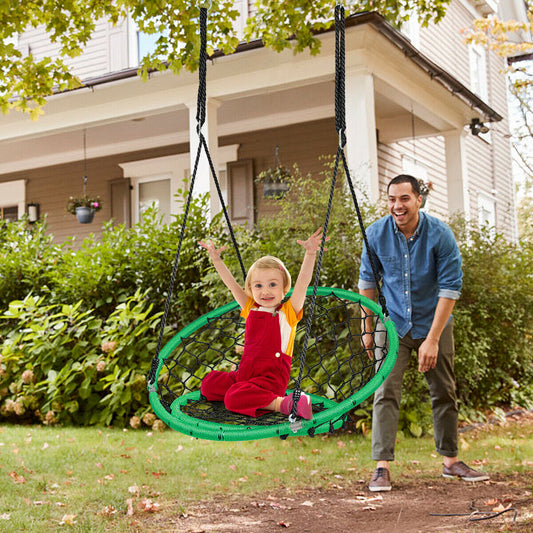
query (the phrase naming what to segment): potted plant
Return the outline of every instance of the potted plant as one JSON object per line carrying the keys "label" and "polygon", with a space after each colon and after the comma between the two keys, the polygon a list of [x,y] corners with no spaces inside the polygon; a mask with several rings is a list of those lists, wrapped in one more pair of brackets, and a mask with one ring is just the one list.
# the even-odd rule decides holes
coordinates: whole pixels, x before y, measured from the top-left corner
{"label": "potted plant", "polygon": [[79,222],[83,224],[87,224],[93,222],[94,214],[102,208],[102,203],[99,196],[93,197],[86,195],[79,197],[70,197],[66,208],[68,212],[76,216]]}
{"label": "potted plant", "polygon": [[263,198],[279,198],[285,194],[289,189],[289,184],[288,182],[291,176],[291,172],[288,168],[281,164],[277,164],[262,171],[255,179],[256,183],[263,183]]}

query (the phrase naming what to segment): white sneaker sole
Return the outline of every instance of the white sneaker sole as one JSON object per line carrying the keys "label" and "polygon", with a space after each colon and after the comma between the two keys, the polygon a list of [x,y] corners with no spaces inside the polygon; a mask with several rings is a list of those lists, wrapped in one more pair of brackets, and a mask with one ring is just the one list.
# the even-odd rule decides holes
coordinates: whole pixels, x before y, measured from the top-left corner
{"label": "white sneaker sole", "polygon": [[490,476],[487,475],[483,476],[473,477],[475,478],[456,476],[448,474],[443,474],[441,475],[445,478],[452,479],[458,479],[469,482],[487,481],[490,480]]}
{"label": "white sneaker sole", "polygon": [[370,487],[370,486],[368,487],[371,492],[384,492],[391,491],[391,486],[387,487]]}

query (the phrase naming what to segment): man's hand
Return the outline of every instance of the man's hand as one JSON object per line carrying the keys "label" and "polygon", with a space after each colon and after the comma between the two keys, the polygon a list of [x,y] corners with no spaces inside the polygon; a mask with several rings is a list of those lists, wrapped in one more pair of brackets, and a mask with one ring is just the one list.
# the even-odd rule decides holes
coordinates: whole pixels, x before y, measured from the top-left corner
{"label": "man's hand", "polygon": [[421,345],[418,351],[419,364],[419,368],[418,368],[420,372],[426,372],[436,366],[438,353],[439,344],[437,340],[427,337]]}
{"label": "man's hand", "polygon": [[368,355],[370,359],[374,359],[374,347],[375,345],[373,335],[368,333],[369,334],[363,334],[361,340],[363,346],[367,352]]}

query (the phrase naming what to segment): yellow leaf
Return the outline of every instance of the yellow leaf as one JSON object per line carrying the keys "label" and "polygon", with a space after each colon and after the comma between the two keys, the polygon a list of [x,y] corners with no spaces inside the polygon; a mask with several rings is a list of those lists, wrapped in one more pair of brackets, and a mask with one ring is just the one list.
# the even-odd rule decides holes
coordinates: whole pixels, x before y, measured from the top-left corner
{"label": "yellow leaf", "polygon": [[76,515],[74,514],[67,514],[63,516],[61,521],[60,521],[59,525],[72,525],[76,524],[76,519],[75,521]]}

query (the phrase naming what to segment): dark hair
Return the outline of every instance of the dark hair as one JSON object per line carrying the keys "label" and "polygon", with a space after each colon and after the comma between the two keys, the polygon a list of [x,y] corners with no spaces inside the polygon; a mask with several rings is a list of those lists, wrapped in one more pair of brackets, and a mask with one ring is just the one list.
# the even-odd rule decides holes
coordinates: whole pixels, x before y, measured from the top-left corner
{"label": "dark hair", "polygon": [[387,187],[387,194],[391,185],[403,183],[410,183],[412,187],[413,192],[418,196],[422,194],[420,186],[420,183],[418,179],[410,175],[406,174],[400,174],[393,178],[389,183]]}

